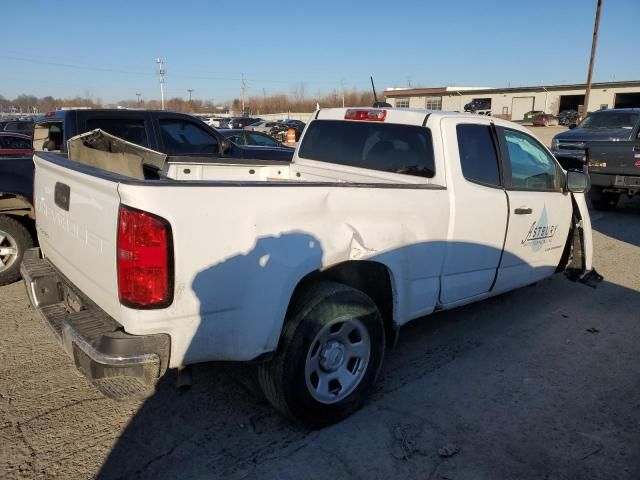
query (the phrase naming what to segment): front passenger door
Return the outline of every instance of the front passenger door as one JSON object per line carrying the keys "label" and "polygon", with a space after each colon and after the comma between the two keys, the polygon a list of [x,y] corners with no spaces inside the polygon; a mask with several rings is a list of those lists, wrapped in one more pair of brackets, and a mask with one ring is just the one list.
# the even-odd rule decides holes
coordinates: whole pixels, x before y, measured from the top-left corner
{"label": "front passenger door", "polygon": [[520,131],[503,128],[497,128],[501,148],[509,206],[509,218],[503,258],[501,262],[495,287],[496,292],[504,291],[533,283],[553,273],[559,263],[566,243],[572,215],[572,204],[570,194],[563,192],[564,175],[557,162],[549,152],[533,137]]}

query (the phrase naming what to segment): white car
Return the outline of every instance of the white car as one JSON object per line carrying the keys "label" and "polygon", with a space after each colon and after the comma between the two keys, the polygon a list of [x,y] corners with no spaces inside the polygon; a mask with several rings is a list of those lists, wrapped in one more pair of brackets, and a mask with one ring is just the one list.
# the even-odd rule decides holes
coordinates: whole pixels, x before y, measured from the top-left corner
{"label": "white car", "polygon": [[591,226],[583,194],[589,181],[581,172],[565,172],[547,149],[525,129],[514,123],[477,115],[402,109],[337,109],[319,109],[306,127],[291,164],[181,157],[146,165],[140,179],[116,173],[108,167],[124,160],[113,153],[90,151],[84,163],[46,152],[35,154],[35,196],[39,249],[29,250],[21,268],[32,303],[59,338],[79,369],[105,394],[118,398],[150,394],[155,381],[169,368],[216,360],[256,362],[264,393],[278,410],[316,427],[344,418],[363,404],[378,377],[387,347],[394,344],[401,326],[439,310],[450,309],[528,285],[568,268],[576,279],[593,283]]}

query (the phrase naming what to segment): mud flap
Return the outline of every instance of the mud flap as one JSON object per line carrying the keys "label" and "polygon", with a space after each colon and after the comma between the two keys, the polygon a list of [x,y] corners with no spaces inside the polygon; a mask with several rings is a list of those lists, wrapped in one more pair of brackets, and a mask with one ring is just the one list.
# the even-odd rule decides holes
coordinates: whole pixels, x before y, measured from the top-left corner
{"label": "mud flap", "polygon": [[584,195],[576,196],[571,194],[573,210],[572,221],[572,227],[570,232],[571,252],[568,263],[565,268],[565,275],[570,281],[582,283],[590,287],[595,288],[605,278],[593,269],[593,248],[590,219]]}

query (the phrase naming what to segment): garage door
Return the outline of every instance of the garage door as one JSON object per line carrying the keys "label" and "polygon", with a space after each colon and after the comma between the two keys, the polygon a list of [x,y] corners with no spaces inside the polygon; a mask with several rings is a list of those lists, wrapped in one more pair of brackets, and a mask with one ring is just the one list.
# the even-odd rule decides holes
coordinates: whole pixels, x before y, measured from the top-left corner
{"label": "garage door", "polygon": [[521,120],[524,118],[524,114],[528,112],[533,110],[534,101],[534,97],[514,97],[512,101],[512,111],[511,120]]}
{"label": "garage door", "polygon": [[615,101],[614,108],[635,108],[640,107],[640,92],[633,92],[631,93],[617,93],[615,96]]}

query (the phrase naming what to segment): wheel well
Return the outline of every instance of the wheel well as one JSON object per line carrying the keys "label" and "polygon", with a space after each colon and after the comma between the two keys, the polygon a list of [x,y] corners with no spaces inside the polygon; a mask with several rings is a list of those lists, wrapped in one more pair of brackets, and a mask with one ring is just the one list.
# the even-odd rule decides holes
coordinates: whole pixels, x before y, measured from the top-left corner
{"label": "wheel well", "polygon": [[33,239],[35,244],[37,242],[37,235],[35,227],[35,222],[27,215],[19,215],[15,213],[8,214],[4,212],[0,211],[0,216],[5,216],[14,220],[18,222],[25,227]]}
{"label": "wheel well", "polygon": [[378,308],[383,318],[387,343],[390,346],[394,346],[398,335],[398,328],[393,316],[394,312],[394,298],[390,272],[386,266],[374,261],[348,261],[333,266],[325,270],[314,271],[304,277],[297,285],[289,305],[290,308],[297,293],[303,288],[313,282],[321,280],[328,280],[343,284],[360,290],[371,298]]}

